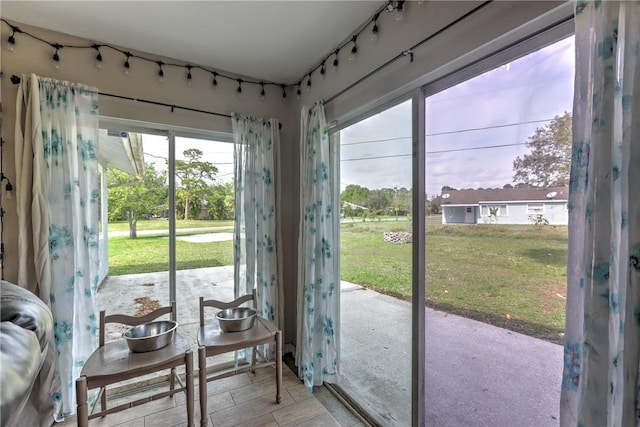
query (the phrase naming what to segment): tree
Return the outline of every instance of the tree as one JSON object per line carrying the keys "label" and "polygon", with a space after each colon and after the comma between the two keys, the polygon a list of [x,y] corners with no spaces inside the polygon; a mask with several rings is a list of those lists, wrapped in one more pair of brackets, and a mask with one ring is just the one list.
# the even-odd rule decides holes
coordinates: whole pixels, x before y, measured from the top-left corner
{"label": "tree", "polygon": [[526,144],[531,152],[515,159],[513,163],[514,177],[514,183],[537,187],[544,187],[567,186],[569,181],[572,141],[572,116],[568,111],[561,116],[557,116],[548,124],[535,130],[534,134],[527,139]]}
{"label": "tree", "polygon": [[135,177],[127,173],[111,167],[107,169],[108,207],[108,217],[109,221],[127,220],[129,224],[129,235],[131,239],[137,238],[136,224],[138,219],[155,214],[161,213],[168,203],[168,189],[166,183],[166,172],[160,172],[156,171],[153,164],[146,164],[145,172],[142,178]]}
{"label": "tree", "polygon": [[370,192],[368,188],[357,185],[351,184],[346,186],[340,197],[341,202],[349,202],[361,206],[365,206],[368,200]]}
{"label": "tree", "polygon": [[226,184],[214,186],[207,196],[206,200],[208,204],[208,214],[210,218],[218,220],[231,219],[234,217],[235,207],[234,184],[230,182]]}
{"label": "tree", "polygon": [[[203,155],[203,151],[193,148],[182,151],[187,160],[175,160],[175,172],[180,181],[178,189],[176,193],[180,202],[184,208],[184,219],[190,219],[190,209],[194,208],[195,213],[201,207],[209,189],[213,183],[218,170],[212,163],[200,160]],[[191,215],[195,217],[196,213]]]}
{"label": "tree", "polygon": [[[374,190],[371,190],[366,204],[367,207],[374,211],[377,210],[383,210],[390,206],[393,195],[392,193],[391,198],[388,192],[382,189],[378,189]],[[393,193],[393,190],[390,191]]]}

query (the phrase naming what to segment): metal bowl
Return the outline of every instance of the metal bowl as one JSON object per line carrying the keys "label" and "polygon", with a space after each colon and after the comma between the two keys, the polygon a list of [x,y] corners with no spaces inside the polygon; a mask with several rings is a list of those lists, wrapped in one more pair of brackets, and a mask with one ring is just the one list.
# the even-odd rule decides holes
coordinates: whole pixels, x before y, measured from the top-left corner
{"label": "metal bowl", "polygon": [[123,337],[126,341],[131,351],[137,353],[153,351],[167,346],[172,340],[178,325],[177,321],[154,321],[135,326],[123,333]]}
{"label": "metal bowl", "polygon": [[244,307],[238,307],[236,308],[231,308],[222,310],[216,314],[216,318],[218,319],[222,332],[237,332],[246,330],[252,328],[255,320],[256,310],[252,308]]}

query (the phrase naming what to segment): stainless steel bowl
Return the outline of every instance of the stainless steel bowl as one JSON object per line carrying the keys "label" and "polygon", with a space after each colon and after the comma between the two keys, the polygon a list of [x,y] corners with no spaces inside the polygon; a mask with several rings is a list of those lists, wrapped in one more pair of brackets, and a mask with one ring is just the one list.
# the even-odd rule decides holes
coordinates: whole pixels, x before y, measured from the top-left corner
{"label": "stainless steel bowl", "polygon": [[172,340],[178,325],[177,321],[155,321],[134,326],[122,334],[132,352],[147,352],[156,350],[167,346]]}
{"label": "stainless steel bowl", "polygon": [[242,307],[235,308],[231,308],[222,310],[215,315],[219,322],[221,330],[225,332],[237,332],[246,330],[252,328],[255,320],[256,310],[252,308]]}

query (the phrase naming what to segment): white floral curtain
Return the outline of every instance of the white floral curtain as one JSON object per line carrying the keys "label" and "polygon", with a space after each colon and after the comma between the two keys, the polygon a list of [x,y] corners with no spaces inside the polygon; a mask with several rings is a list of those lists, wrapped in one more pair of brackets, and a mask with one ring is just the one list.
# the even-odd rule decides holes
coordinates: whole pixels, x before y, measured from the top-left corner
{"label": "white floral curtain", "polygon": [[639,376],[640,352],[640,198],[636,187],[640,181],[640,1],[580,1],[576,2],[575,18],[576,56],[576,81],[573,122],[573,150],[569,205],[570,210],[567,311],[561,403],[561,426],[640,426]]}
{"label": "white floral curtain", "polygon": [[309,389],[325,382],[336,382],[338,371],[339,283],[339,273],[334,259],[339,256],[334,225],[335,212],[333,204],[335,170],[324,111],[324,101],[318,101],[311,109],[303,108],[301,115],[301,151],[300,164],[301,194],[300,229],[298,251],[298,288],[296,364],[299,369],[298,375]]}
{"label": "white floral curtain", "polygon": [[234,231],[234,292],[236,297],[252,293],[256,287],[257,314],[279,325],[279,282],[276,241],[276,213],[275,176],[279,135],[278,121],[274,119],[268,121],[232,114],[234,145],[235,226]]}
{"label": "white floral curtain", "polygon": [[75,382],[87,358],[97,346],[97,322],[95,296],[98,284],[98,210],[99,196],[98,165],[96,156],[98,136],[98,99],[97,90],[81,85],[39,77],[33,75],[23,77],[18,90],[15,148],[17,205],[19,229],[19,272],[18,283],[37,294],[50,306],[53,314],[57,356],[49,400],[54,403],[54,419],[59,420],[76,412]]}

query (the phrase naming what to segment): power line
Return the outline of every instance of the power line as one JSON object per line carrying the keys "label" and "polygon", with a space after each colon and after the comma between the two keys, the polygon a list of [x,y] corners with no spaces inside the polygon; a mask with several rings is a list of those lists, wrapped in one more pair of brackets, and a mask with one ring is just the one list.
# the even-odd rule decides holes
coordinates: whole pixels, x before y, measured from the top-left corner
{"label": "power line", "polygon": [[[475,128],[470,128],[451,131],[440,132],[428,134],[425,134],[426,137],[460,133],[484,130],[517,126],[520,125],[538,123],[547,122],[555,119],[544,119],[521,122],[499,125],[490,126]],[[341,144],[341,146],[357,145],[360,144],[371,143],[384,142],[402,139],[411,139],[411,136],[405,136],[401,137],[391,138],[386,139],[368,140],[345,143]]]}
{"label": "power line", "polygon": [[[427,155],[432,154],[437,154],[453,152],[469,151],[474,150],[488,149],[501,148],[515,146],[525,145],[528,143],[514,143],[512,144],[505,144],[484,146],[472,147],[461,148],[445,150],[429,151],[426,152]],[[369,160],[402,157],[408,157],[412,155],[410,152],[406,154],[402,154],[382,156],[367,157],[347,159],[341,159],[341,162],[347,161]]]}
{"label": "power line", "polygon": [[445,150],[431,151],[427,151],[426,154],[436,154],[452,152],[468,151],[475,150],[485,149],[500,148],[514,146],[526,145],[528,143],[514,143],[512,144],[506,144],[486,146],[472,147]]}

